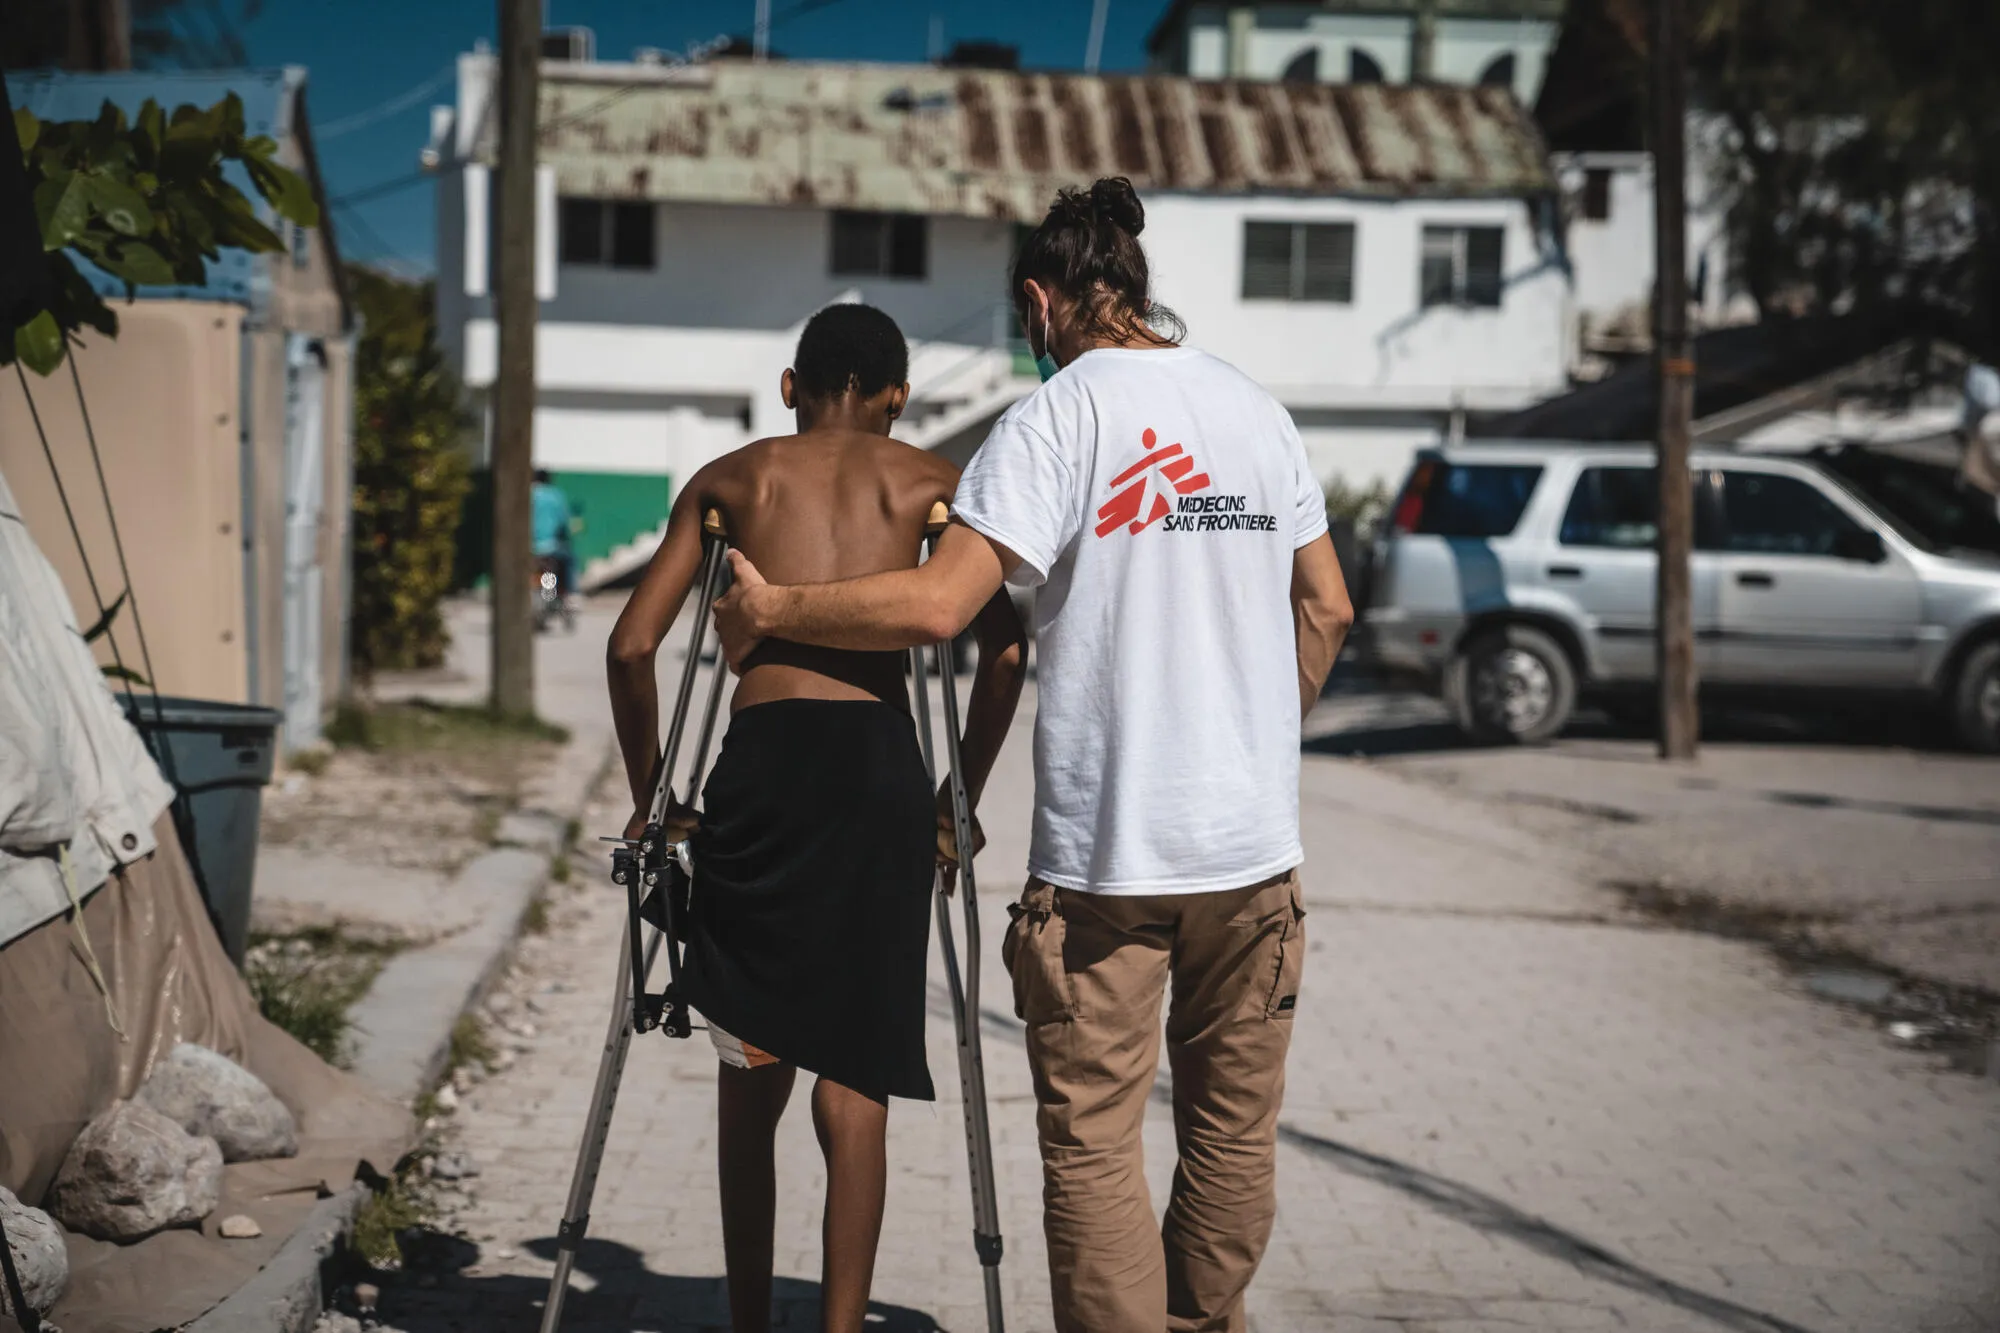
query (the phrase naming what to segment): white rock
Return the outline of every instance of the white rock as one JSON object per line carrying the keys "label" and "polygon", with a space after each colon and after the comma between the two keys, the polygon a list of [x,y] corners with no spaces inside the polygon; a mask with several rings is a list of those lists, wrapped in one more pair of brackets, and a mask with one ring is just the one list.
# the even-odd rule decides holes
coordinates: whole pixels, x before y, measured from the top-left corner
{"label": "white rock", "polygon": [[448,1083],[437,1089],[433,1097],[434,1104],[439,1111],[449,1113],[456,1111],[459,1105],[459,1097],[457,1091]]}
{"label": "white rock", "polygon": [[213,1050],[191,1043],[181,1043],[156,1065],[134,1098],[169,1117],[190,1134],[215,1138],[227,1162],[294,1156],[297,1152],[296,1125],[291,1112],[258,1077]]}
{"label": "white rock", "polygon": [[[4,1225],[8,1247],[27,1302],[38,1314],[52,1308],[66,1287],[69,1275],[67,1252],[60,1231],[48,1213],[21,1203],[8,1189],[0,1185],[0,1225]],[[4,1287],[0,1285],[0,1311],[17,1316],[21,1313],[13,1310]]]}
{"label": "white rock", "polygon": [[219,1233],[222,1237],[232,1239],[247,1239],[263,1236],[263,1228],[255,1219],[246,1214],[236,1214],[226,1218],[219,1224]]}
{"label": "white rock", "polygon": [[71,1230],[108,1241],[133,1241],[167,1228],[194,1225],[214,1210],[219,1200],[224,1160],[214,1139],[190,1135],[170,1118],[139,1102],[120,1101],[91,1121],[72,1144],[50,1190],[48,1211]]}

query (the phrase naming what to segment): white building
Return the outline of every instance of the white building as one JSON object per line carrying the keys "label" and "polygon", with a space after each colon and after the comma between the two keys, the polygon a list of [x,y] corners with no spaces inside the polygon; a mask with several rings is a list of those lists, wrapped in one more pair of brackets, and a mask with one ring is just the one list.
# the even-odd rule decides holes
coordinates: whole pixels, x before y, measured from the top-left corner
{"label": "white building", "polygon": [[[1573,273],[1578,350],[1585,355],[1621,356],[1650,350],[1656,226],[1653,157],[1648,151],[1579,150],[1553,153],[1554,168],[1562,190],[1565,246]],[[1745,315],[1732,297],[1726,186],[1703,137],[1713,132],[1711,118],[1690,117],[1686,247],[1690,310],[1696,330],[1754,319],[1754,308]]]}
{"label": "white building", "polygon": [[[1569,284],[1555,234],[1555,183],[1533,127],[1501,89],[1201,82],[1180,77],[1099,78],[912,66],[729,62],[683,67],[545,62],[541,137],[536,455],[585,506],[584,559],[657,527],[675,485],[708,458],[791,424],[776,390],[804,319],[830,300],[861,298],[887,310],[913,341],[913,404],[902,437],[966,457],[1001,410],[1036,383],[1006,300],[1006,274],[1021,226],[1039,221],[1058,186],[1124,173],[1142,190],[1158,299],[1182,315],[1192,341],[1263,381],[1291,408],[1322,476],[1392,481],[1456,413],[1514,410],[1566,387]],[[493,61],[463,57],[456,106],[438,111],[440,325],[469,387],[483,392],[494,376],[495,336],[489,287]]]}
{"label": "white building", "polygon": [[1534,105],[1565,6],[1564,0],[1256,0],[1174,0],[1147,41],[1156,69],[1194,77],[1354,83],[1443,83],[1507,88],[1524,105]]}

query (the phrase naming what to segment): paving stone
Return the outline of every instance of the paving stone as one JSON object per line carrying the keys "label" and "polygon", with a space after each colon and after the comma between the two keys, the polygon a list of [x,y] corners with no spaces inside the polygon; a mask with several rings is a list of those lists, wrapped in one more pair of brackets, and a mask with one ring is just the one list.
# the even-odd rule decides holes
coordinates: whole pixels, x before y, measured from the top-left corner
{"label": "paving stone", "polygon": [[[1302,783],[1312,947],[1290,1060],[1277,1233],[1246,1302],[1254,1333],[1451,1329],[1749,1329],[1776,1317],[1813,1333],[2000,1328],[2000,1200],[1991,1184],[2000,1154],[2000,1084],[1950,1074],[1804,995],[1767,956],[1747,944],[1617,924],[1585,858],[1524,823],[1520,812],[1400,780],[1375,765],[1310,757]],[[523,982],[544,1003],[539,1038],[448,1124],[449,1147],[482,1163],[461,1225],[492,1236],[461,1300],[481,1331],[533,1327],[601,1045],[623,899],[598,876],[552,889],[550,931],[521,963]],[[726,1328],[714,1177],[714,1057],[699,1032],[693,1041],[635,1040],[578,1271],[628,1310],[621,1325],[574,1296],[565,1330]],[[941,1101],[891,1107],[891,1181],[874,1297],[885,1308],[957,1333],[984,1328],[952,1047],[945,1023],[932,1021],[929,1054]],[[1050,1328],[1032,1093],[1012,1020],[988,1030],[987,1060],[1003,1227],[1009,1327],[1030,1332]],[[1029,754],[1023,729],[999,759],[982,816],[993,843],[980,864],[989,1007],[1005,1009],[998,934],[1025,857]],[[800,1311],[816,1288],[823,1175],[802,1083],[779,1134],[778,1270]],[[1159,1097],[1147,1108],[1147,1179],[1160,1208],[1171,1180],[1171,1109]],[[446,1333],[450,1314],[387,1319],[399,1333]],[[610,800],[587,821],[586,836],[624,821]],[[945,1013],[941,971],[934,965],[933,1014]]]}

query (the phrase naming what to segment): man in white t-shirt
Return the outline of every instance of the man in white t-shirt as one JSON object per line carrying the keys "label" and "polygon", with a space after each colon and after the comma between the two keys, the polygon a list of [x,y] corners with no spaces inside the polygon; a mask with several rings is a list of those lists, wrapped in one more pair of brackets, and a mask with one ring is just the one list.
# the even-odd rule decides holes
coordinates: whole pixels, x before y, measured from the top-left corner
{"label": "man in white t-shirt", "polygon": [[[1275,1143],[1286,1056],[1304,962],[1298,799],[1300,719],[1316,698],[1353,615],[1327,532],[1323,498],[1286,410],[1240,371],[1157,333],[1137,237],[1144,215],[1124,181],[1064,194],[1015,262],[1015,286],[1048,383],[1002,416],[960,480],[952,523],[924,567],[835,584],[771,587],[738,557],[738,584],[716,609],[732,662],[764,636],[853,649],[896,649],[959,633],[1006,578],[1037,589],[1036,799],[1028,876],[1003,945],[1034,1076],[1045,1177],[1045,1217],[1057,1328],[1067,1333],[1242,1330],[1244,1297],[1275,1218]],[[1164,1224],[1153,1223],[1139,1136],[1157,1066],[1162,999],[1171,996],[1165,1022],[1180,1160]]]}

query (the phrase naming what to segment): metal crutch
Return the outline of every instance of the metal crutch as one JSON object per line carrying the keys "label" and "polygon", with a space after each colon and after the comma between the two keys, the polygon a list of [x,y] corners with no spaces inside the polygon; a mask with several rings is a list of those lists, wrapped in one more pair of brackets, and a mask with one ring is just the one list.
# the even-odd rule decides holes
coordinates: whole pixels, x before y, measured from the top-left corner
{"label": "metal crutch", "polygon": [[[673,780],[710,618],[709,606],[720,594],[728,541],[720,513],[710,509],[703,522],[704,555],[698,585],[702,599],[696,607],[684,671],[677,692],[647,826],[638,840],[606,839],[619,844],[613,852],[613,881],[627,889],[628,927],[622,938],[609,1026],[564,1215],[558,1230],[558,1252],[541,1325],[541,1333],[557,1331],[577,1248],[583,1240],[615,1102],[632,1036],[658,1027],[671,1037],[687,1037],[693,1029],[688,1008],[678,989],[681,960],[680,924],[690,872],[684,844],[668,847],[663,826],[671,803]],[[698,795],[718,712],[725,669],[719,659],[713,672],[687,787],[689,806]],[[645,983],[663,942],[668,953],[670,981],[664,993],[648,995]],[[657,928],[649,940],[643,927],[649,923]]]}
{"label": "metal crutch", "polygon": [[[999,1222],[984,1074],[979,1002],[981,961],[970,808],[960,760],[960,725],[953,646],[949,638],[933,646],[941,685],[946,745],[966,945],[963,979],[950,919],[949,893],[941,870],[933,881],[938,933],[950,991],[964,1107],[964,1126],[973,1197],[975,1250],[982,1265],[989,1333],[1004,1333],[999,1267],[1004,1247]],[[910,649],[920,746],[933,784],[937,781],[923,648]],[[933,549],[949,518],[945,504],[934,506],[926,528],[926,544]]]}

